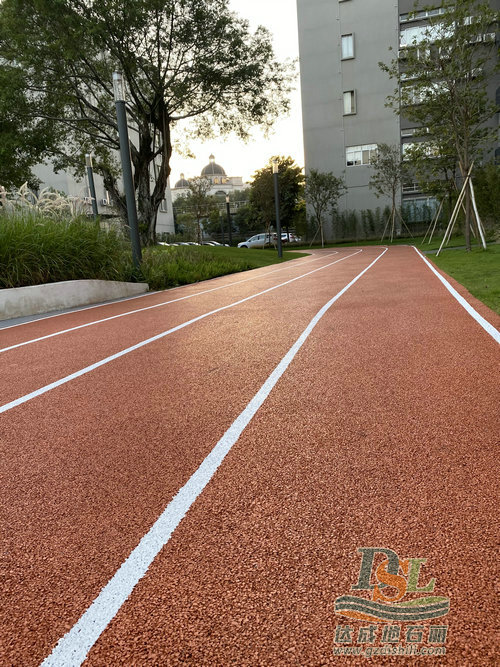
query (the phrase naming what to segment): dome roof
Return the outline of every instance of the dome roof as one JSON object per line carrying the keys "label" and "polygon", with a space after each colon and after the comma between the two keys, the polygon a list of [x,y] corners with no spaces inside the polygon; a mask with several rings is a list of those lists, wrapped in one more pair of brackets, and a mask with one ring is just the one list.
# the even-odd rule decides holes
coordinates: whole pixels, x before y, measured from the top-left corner
{"label": "dome roof", "polygon": [[181,176],[180,180],[176,182],[174,187],[177,188],[185,188],[189,187],[189,183],[185,178],[183,173],[179,176]]}
{"label": "dome roof", "polygon": [[215,175],[226,176],[225,170],[219,165],[215,163],[215,158],[213,154],[209,156],[210,163],[202,169],[201,176],[213,176]]}

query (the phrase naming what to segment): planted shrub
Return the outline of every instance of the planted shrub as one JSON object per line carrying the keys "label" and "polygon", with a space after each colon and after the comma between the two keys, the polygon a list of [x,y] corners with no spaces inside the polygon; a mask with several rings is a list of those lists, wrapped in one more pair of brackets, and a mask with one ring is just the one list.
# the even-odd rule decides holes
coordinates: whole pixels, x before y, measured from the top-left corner
{"label": "planted shrub", "polygon": [[16,287],[68,280],[85,279],[129,280],[132,271],[132,265],[127,242],[117,230],[102,230],[99,223],[82,216],[64,220],[43,214],[20,210],[8,213],[0,210],[0,288]]}

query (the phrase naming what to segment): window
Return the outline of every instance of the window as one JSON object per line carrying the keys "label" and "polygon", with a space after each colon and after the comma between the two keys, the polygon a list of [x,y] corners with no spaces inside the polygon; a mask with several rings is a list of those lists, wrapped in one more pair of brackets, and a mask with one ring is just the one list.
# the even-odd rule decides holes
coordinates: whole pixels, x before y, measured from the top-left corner
{"label": "window", "polygon": [[407,142],[402,144],[402,156],[403,160],[408,160],[408,152],[411,153],[417,149],[419,150],[420,154],[430,158],[439,157],[440,153],[439,148],[434,142],[430,141],[423,141],[419,142]]}
{"label": "window", "polygon": [[429,133],[429,128],[420,126],[422,127],[406,128],[401,129],[401,138],[405,138],[418,136],[422,136]]}
{"label": "window", "polygon": [[370,165],[372,159],[377,153],[377,144],[371,144],[369,145],[363,145],[346,147],[346,165],[349,166]]}
{"label": "window", "polygon": [[354,38],[353,34],[341,35],[341,58],[345,59],[354,58]]}
{"label": "window", "polygon": [[444,6],[439,8],[419,11],[401,14],[400,15],[400,23],[411,21],[419,20],[427,18],[445,14],[447,9]]}
{"label": "window", "polygon": [[345,115],[356,114],[356,97],[354,89],[353,90],[343,92],[343,114]]}
{"label": "window", "polygon": [[425,25],[423,26],[416,26],[402,29],[400,33],[400,47],[403,48],[417,45],[424,41],[427,43],[432,42],[437,39],[448,36],[448,32],[439,26],[433,25],[434,26]]}

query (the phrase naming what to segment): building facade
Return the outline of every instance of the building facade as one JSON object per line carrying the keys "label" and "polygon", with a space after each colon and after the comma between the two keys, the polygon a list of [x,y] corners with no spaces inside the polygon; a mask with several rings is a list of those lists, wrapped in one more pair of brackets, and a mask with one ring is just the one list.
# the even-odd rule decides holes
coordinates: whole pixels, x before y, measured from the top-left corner
{"label": "building facade", "polygon": [[[345,176],[347,192],[339,202],[339,211],[373,209],[390,205],[390,201],[382,197],[378,199],[369,187],[372,170],[369,165],[371,157],[378,144],[400,145],[404,155],[404,144],[413,142],[412,124],[395,114],[391,108],[385,106],[387,97],[393,93],[396,85],[378,66],[379,62],[389,63],[401,48],[405,48],[425,25],[429,15],[429,11],[422,11],[413,16],[414,0],[408,0],[371,2],[366,0],[297,0],[304,140],[306,172],[313,169]],[[413,209],[433,203],[418,190],[417,183],[404,184],[398,195],[397,206],[413,204]],[[490,83],[490,96],[495,100],[498,78]],[[499,0],[494,0],[490,4],[498,9]],[[430,10],[433,16],[441,10]]]}

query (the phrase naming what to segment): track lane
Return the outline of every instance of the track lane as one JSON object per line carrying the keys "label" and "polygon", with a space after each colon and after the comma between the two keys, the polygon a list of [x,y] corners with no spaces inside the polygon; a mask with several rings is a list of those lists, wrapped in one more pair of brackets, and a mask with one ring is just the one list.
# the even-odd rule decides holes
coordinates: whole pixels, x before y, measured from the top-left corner
{"label": "track lane", "polygon": [[[170,664],[242,664],[311,665],[339,663],[332,653],[336,624],[349,622],[334,614],[334,598],[349,592],[359,573],[359,546],[383,546],[395,549],[402,556],[427,557],[426,574],[436,577],[439,593],[450,597],[448,653],[438,664],[477,666],[496,663],[494,637],[496,605],[492,583],[497,577],[496,551],[498,494],[494,486],[499,470],[495,447],[498,443],[498,376],[493,370],[498,362],[498,346],[454,302],[416,256],[413,261],[402,249],[374,268],[370,279],[351,292],[326,316],[231,452],[225,462],[89,656],[87,665]],[[378,657],[376,664],[401,664],[401,659]],[[343,657],[345,664],[367,664],[364,660]],[[428,664],[428,659],[412,659],[412,664]]]}
{"label": "track lane", "polygon": [[[267,295],[267,308],[258,299],[246,304],[244,312],[228,311],[170,337],[167,345],[158,342],[135,353],[133,365],[125,358],[2,416],[2,487],[1,510],[8,533],[3,535],[2,553],[6,555],[11,568],[7,571],[1,621],[0,654],[11,656],[13,663],[34,664],[48,653],[49,648],[79,616],[181,486],[253,394],[317,306],[330,298],[341,264],[331,268],[312,284],[302,281],[294,282],[297,301],[284,302],[277,291]],[[343,271],[346,283],[352,272],[348,265]],[[232,354],[220,344],[230,340]],[[371,261],[365,257],[363,268]]]}
{"label": "track lane", "polygon": [[[222,308],[239,307],[241,301],[255,298],[260,302],[270,291],[279,290],[282,299],[293,298],[295,282],[306,281],[315,273],[333,268],[347,262],[352,264],[351,271],[354,276],[361,259],[363,252],[354,250],[338,258],[328,258],[326,264],[307,266],[304,271],[280,275],[278,279],[274,276],[260,278],[257,283],[253,281],[218,292],[205,293],[202,298],[171,303],[168,307],[132,314],[123,323],[118,319],[102,323],[97,326],[74,331],[69,334],[5,352],[0,357],[2,365],[2,386],[0,390],[0,412],[12,408],[11,402],[89,367],[137,345],[142,345],[153,337],[167,335],[177,327],[189,326],[206,317],[210,317]],[[330,280],[343,280],[344,273],[341,269],[338,275],[331,274]],[[30,374],[19,373],[20,366],[30,368]]]}
{"label": "track lane", "polygon": [[[273,274],[299,267],[340,253],[336,251],[310,253],[311,257],[303,258],[281,265],[277,268],[263,267],[242,273],[252,275],[235,279],[235,273],[201,282],[137,296],[112,303],[76,309],[68,313],[60,313],[38,320],[18,324],[0,329],[0,352],[34,343],[45,338],[66,334],[76,329],[99,324],[103,322],[160,307],[182,300],[198,297],[212,291],[216,291],[249,282]],[[138,304],[134,301],[143,299]],[[180,289],[182,296],[177,295]]]}

